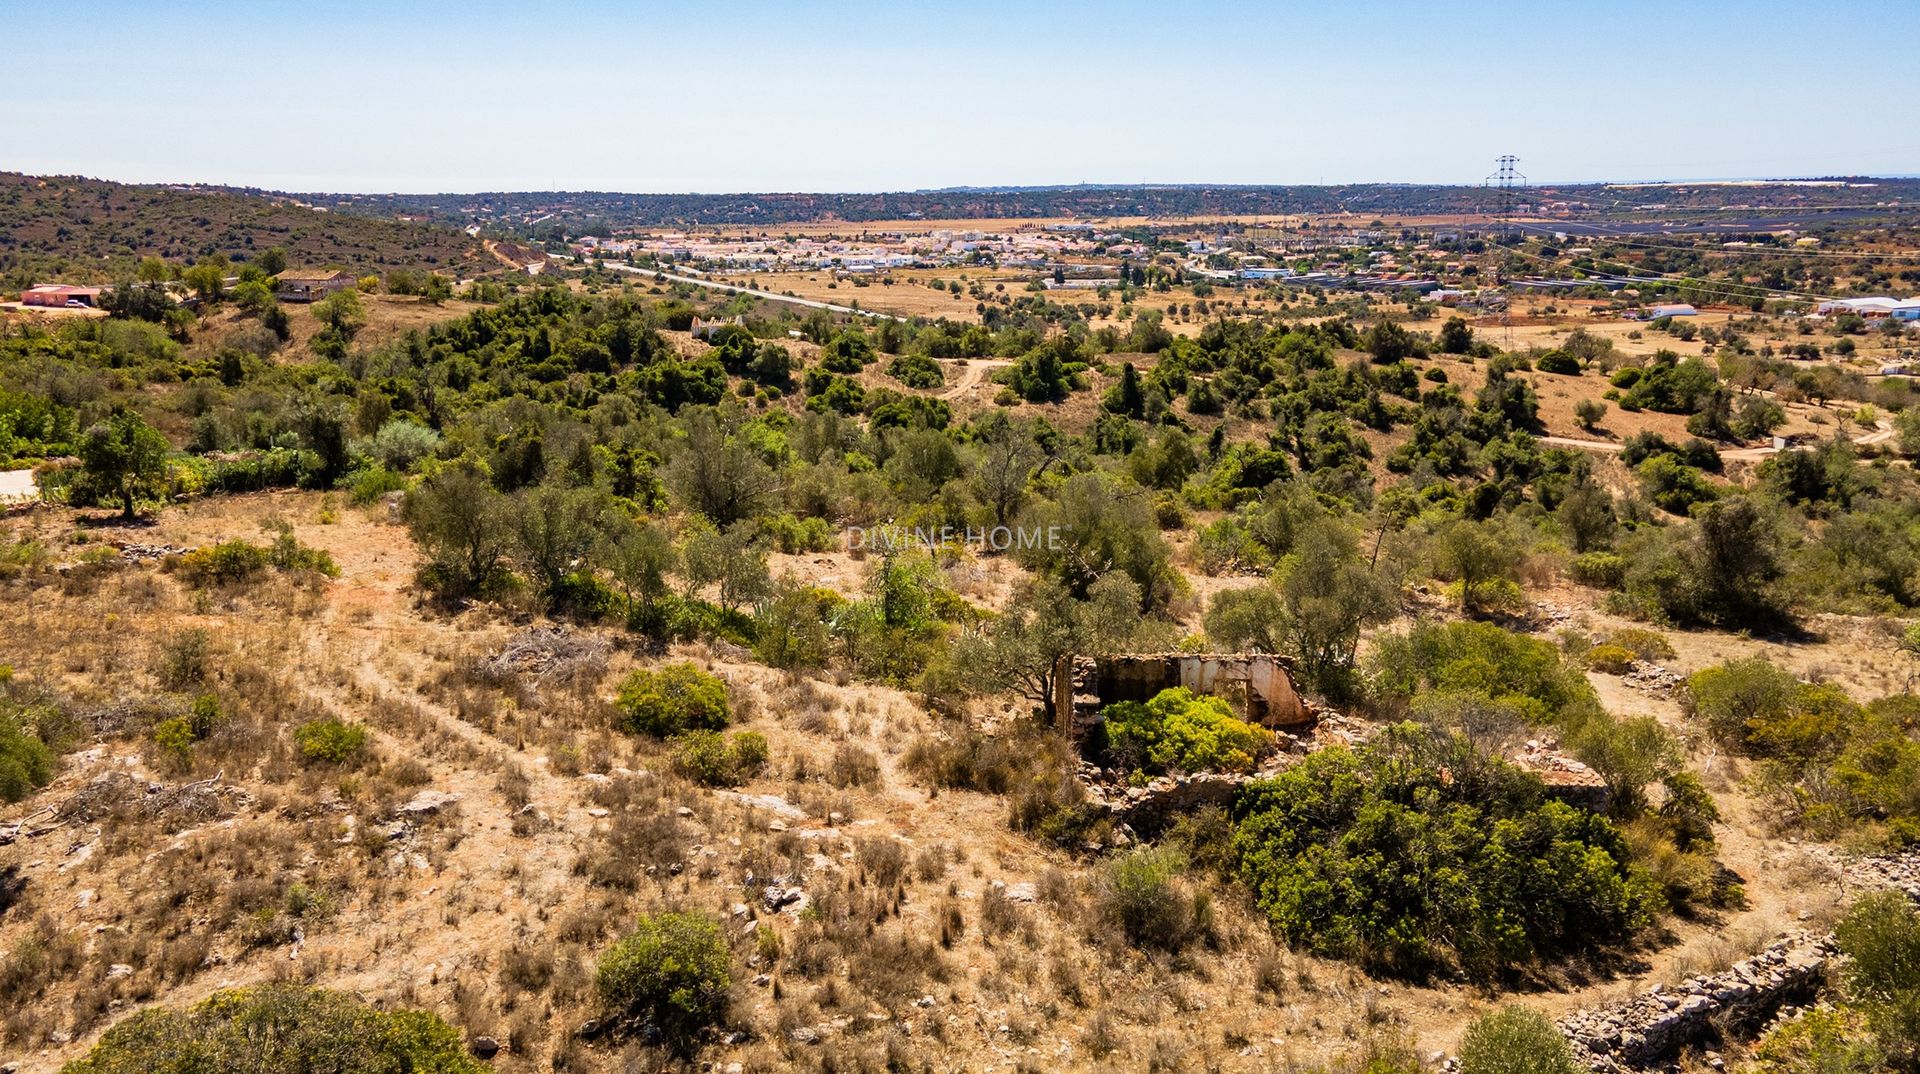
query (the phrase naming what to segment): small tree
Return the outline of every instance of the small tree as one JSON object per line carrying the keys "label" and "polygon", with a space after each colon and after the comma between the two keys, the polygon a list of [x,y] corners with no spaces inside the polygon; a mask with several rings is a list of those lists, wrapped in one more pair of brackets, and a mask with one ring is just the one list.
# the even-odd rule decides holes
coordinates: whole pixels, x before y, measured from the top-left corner
{"label": "small tree", "polygon": [[605,494],[596,489],[566,488],[543,485],[522,490],[516,497],[512,508],[515,556],[522,569],[538,583],[549,600],[558,600],[566,589],[567,579],[577,571],[590,569],[590,553],[596,549],[601,514],[606,508]]}
{"label": "small tree", "polygon": [[745,441],[729,433],[712,410],[697,410],[686,419],[687,440],[674,452],[668,472],[668,481],[683,502],[722,527],[756,516],[779,487],[779,476]]}
{"label": "small tree", "polygon": [[1092,585],[1086,601],[1077,600],[1064,585],[1051,579],[1039,579],[1017,595],[1002,615],[980,634],[963,637],[956,642],[955,666],[964,669],[974,688],[985,691],[1013,688],[1045,709],[1053,705],[1058,676],[1072,657],[1116,651],[1140,630],[1139,589],[1125,574],[1114,570]]}
{"label": "small tree", "polygon": [[670,1045],[683,1050],[694,1043],[701,1032],[724,1017],[730,980],[729,952],[717,922],[702,914],[665,912],[640,916],[634,931],[600,957],[595,982],[601,999],[611,1013],[659,1033]]}
{"label": "small tree", "polygon": [[223,298],[225,279],[231,265],[223,255],[213,255],[203,259],[183,272],[182,279],[205,303],[214,303]]}
{"label": "small tree", "polygon": [[512,537],[505,497],[474,467],[455,465],[431,475],[406,496],[404,512],[411,535],[430,559],[421,576],[426,585],[449,597],[465,596],[486,587],[506,554]]}
{"label": "small tree", "polygon": [[90,429],[81,445],[82,471],[80,489],[84,495],[122,505],[122,518],[133,519],[137,501],[144,498],[157,498],[164,493],[169,445],[163,436],[131,410],[119,410],[106,420]]}
{"label": "small tree", "polygon": [[1528,1008],[1510,1006],[1480,1017],[1468,1027],[1461,1044],[1459,1059],[1461,1074],[1575,1074],[1578,1070],[1565,1037],[1544,1015]]}
{"label": "small tree", "polygon": [[1448,524],[1436,535],[1433,548],[1435,565],[1441,577],[1460,582],[1461,588],[1461,609],[1464,615],[1480,610],[1484,587],[1490,583],[1512,580],[1518,565],[1519,553],[1511,541],[1492,524],[1463,519]]}
{"label": "small tree", "polygon": [[1574,409],[1577,422],[1582,429],[1589,432],[1594,431],[1607,411],[1607,404],[1599,399],[1580,399],[1575,405]]}
{"label": "small tree", "polygon": [[763,599],[771,590],[767,544],[751,521],[740,521],[722,530],[708,525],[697,525],[685,541],[681,550],[682,574],[691,598],[710,585],[716,586],[719,606],[728,612]]}

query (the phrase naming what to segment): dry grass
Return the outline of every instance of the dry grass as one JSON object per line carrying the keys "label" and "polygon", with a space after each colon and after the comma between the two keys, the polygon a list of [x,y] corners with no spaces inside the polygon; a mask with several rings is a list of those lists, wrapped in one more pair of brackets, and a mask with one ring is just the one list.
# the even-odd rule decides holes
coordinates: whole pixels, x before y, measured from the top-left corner
{"label": "dry grass", "polygon": [[[704,911],[723,921],[737,979],[729,1030],[746,1036],[703,1057],[749,1069],[1265,1069],[1333,1057],[1388,1031],[1440,1048],[1487,999],[1452,988],[1392,988],[1276,945],[1240,893],[1214,889],[1210,937],[1175,956],[1143,954],[1117,942],[1095,899],[1098,867],[1008,830],[1040,741],[1005,722],[993,737],[931,715],[916,697],[871,685],[783,674],[698,645],[641,657],[615,642],[602,667],[560,683],[479,674],[478,662],[525,626],[478,611],[447,619],[419,612],[407,591],[413,555],[402,533],[377,515],[350,512],[323,524],[314,494],[276,494],[196,503],[170,511],[141,539],[191,545],[254,531],[269,513],[289,518],[300,541],[331,551],[343,575],[320,587],[273,580],[202,599],[150,564],[1,582],[0,627],[17,680],[53,694],[89,731],[63,774],[25,807],[85,801],[56,832],[0,849],[0,868],[18,871],[0,911],[0,1033],[24,1072],[52,1071],[141,1003],[189,1003],[226,984],[305,979],[439,1012],[465,1031],[506,1042],[496,1070],[642,1070],[659,1059],[639,1045],[575,1037],[594,1011],[592,962],[644,910]],[[667,747],[616,732],[610,685],[638,662],[689,659],[727,678],[741,725],[768,736],[774,764],[737,792],[703,789],[671,774]],[[1687,924],[1651,975],[1739,956],[1793,918],[1817,878],[1763,865],[1764,818],[1730,809],[1729,853],[1742,859],[1754,908],[1716,924]],[[323,715],[366,725],[371,745],[348,765],[309,764],[292,745],[292,728]],[[225,719],[176,767],[152,745],[152,727],[203,692],[217,695]],[[1854,684],[1887,639],[1834,631],[1826,649],[1792,654]],[[147,810],[145,787],[216,779],[237,792],[210,812]],[[5,524],[38,532],[60,562],[79,553],[71,517],[44,511]],[[1751,641],[1676,634],[1682,669]],[[1628,986],[1605,981],[1526,999],[1553,1010]],[[459,797],[434,813],[400,812],[425,790]],[[807,908],[769,909],[768,886],[803,890]],[[106,773],[125,774],[130,794],[84,792]],[[206,632],[195,662],[180,659],[182,637]]]}

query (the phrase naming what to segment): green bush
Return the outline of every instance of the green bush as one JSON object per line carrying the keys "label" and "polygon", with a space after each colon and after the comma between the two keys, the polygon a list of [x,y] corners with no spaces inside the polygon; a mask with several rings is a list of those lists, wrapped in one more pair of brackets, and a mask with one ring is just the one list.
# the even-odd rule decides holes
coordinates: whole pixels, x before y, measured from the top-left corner
{"label": "green bush", "polygon": [[1559,375],[1579,375],[1581,368],[1579,359],[1566,351],[1555,349],[1542,355],[1535,361],[1535,368],[1541,372]]}
{"label": "green bush", "polygon": [[1248,784],[1235,806],[1234,844],[1239,874],[1281,934],[1322,954],[1357,960],[1372,971],[1418,978],[1453,967],[1479,980],[1492,980],[1516,966],[1620,943],[1650,921],[1657,894],[1628,867],[1629,848],[1606,819],[1545,797],[1539,779],[1498,758],[1482,756],[1465,737],[1437,735],[1403,723],[1387,728],[1357,750],[1334,748],[1317,751],[1272,779]]}
{"label": "green bush", "polygon": [[278,571],[312,571],[330,578],[338,577],[339,570],[329,552],[302,544],[294,537],[289,529],[283,529],[269,550],[270,561]]}
{"label": "green bush", "polygon": [[1196,695],[1182,686],[1165,690],[1146,703],[1122,702],[1107,706],[1101,713],[1106,752],[1120,768],[1157,774],[1167,772],[1247,772],[1253,769],[1260,755],[1272,746],[1274,736],[1264,729],[1236,718],[1226,701],[1217,697]]}
{"label": "green bush", "polygon": [[1628,649],[1641,659],[1649,661],[1671,660],[1676,656],[1676,652],[1668,638],[1657,631],[1635,627],[1628,627],[1611,631],[1605,639],[1608,644]]}
{"label": "green bush", "polygon": [[268,550],[240,538],[193,550],[180,557],[178,571],[189,584],[200,586],[232,584],[248,580],[266,569],[270,561]]}
{"label": "green bush", "polygon": [[201,587],[242,583],[252,579],[269,567],[282,571],[314,571],[329,577],[337,577],[340,572],[328,552],[301,544],[289,530],[282,530],[273,545],[263,547],[239,538],[191,551],[179,558],[178,571],[189,584]]}
{"label": "green bush", "polygon": [[1103,868],[1096,888],[1101,914],[1114,923],[1131,946],[1177,952],[1208,933],[1211,922],[1211,902],[1205,892],[1192,892],[1178,879],[1187,866],[1180,852],[1168,847],[1138,848],[1110,859]]}
{"label": "green bush", "polygon": [[614,1015],[652,1030],[674,1045],[685,1046],[724,1016],[730,982],[730,955],[717,922],[702,914],[665,912],[641,916],[632,932],[600,957],[596,974],[596,988],[603,1003]]}
{"label": "green bush", "polygon": [[1920,913],[1902,891],[1882,891],[1861,898],[1835,929],[1837,945],[1850,957],[1844,971],[1849,999],[1864,1011],[1880,1045],[1894,1061],[1896,1069],[1911,1070],[1916,1059],[1920,1059]]}
{"label": "green bush", "polygon": [[1461,1041],[1459,1060],[1460,1074],[1577,1074],[1578,1069],[1565,1036],[1540,1012],[1519,1006],[1509,1006],[1480,1017],[1470,1024]]}
{"label": "green bush", "polygon": [[938,362],[930,358],[919,355],[903,355],[893,359],[886,369],[887,374],[910,388],[923,389],[938,388],[944,384],[944,376]]}
{"label": "green bush", "polygon": [[182,690],[203,683],[209,674],[211,635],[204,628],[190,628],[168,638],[162,645],[155,667],[156,676],[165,689]]}
{"label": "green bush", "polygon": [[1866,1019],[1859,1011],[1840,1007],[1815,1007],[1776,1023],[1754,1046],[1750,1070],[1755,1074],[1882,1074],[1889,1069],[1886,1055],[1871,1031]]}
{"label": "green bush", "polygon": [[1608,552],[1589,552],[1574,557],[1571,564],[1571,575],[1579,584],[1605,589],[1619,589],[1625,582],[1628,564],[1627,560],[1619,554]]}
{"label": "green bush", "polygon": [[827,663],[833,639],[828,626],[836,610],[848,602],[831,589],[797,585],[784,580],[776,586],[775,594],[758,608],[754,620],[754,650],[760,660],[770,666],[787,670],[823,667]]}
{"label": "green bush", "polygon": [[665,738],[690,730],[719,730],[726,726],[730,718],[726,684],[721,679],[701,671],[690,662],[666,665],[658,671],[636,670],[620,685],[616,700],[627,731]]}
{"label": "green bush", "polygon": [[708,786],[737,786],[749,780],[765,766],[769,753],[767,741],[759,732],[738,732],[729,737],[717,731],[691,730],[675,737],[674,766],[686,778]]}
{"label": "green bush", "polygon": [[55,753],[20,716],[0,705],[0,801],[14,803],[51,781],[57,766]]}
{"label": "green bush", "polygon": [[1622,646],[1604,642],[1587,651],[1586,660],[1588,667],[1599,672],[1618,675],[1629,671],[1638,658],[1633,651]]}
{"label": "green bush", "polygon": [[153,737],[155,745],[175,761],[184,766],[198,738],[194,735],[191,721],[186,716],[176,716],[161,721],[154,726]]}
{"label": "green bush", "polygon": [[355,758],[365,747],[368,740],[368,733],[364,727],[329,717],[307,722],[295,730],[295,740],[302,757],[311,762],[343,764]]}
{"label": "green bush", "polygon": [[348,488],[350,499],[357,506],[367,506],[393,492],[404,491],[408,484],[406,476],[381,466],[376,465],[355,471],[349,479]]}
{"label": "green bush", "polygon": [[763,529],[772,540],[776,551],[791,554],[828,551],[833,546],[833,530],[825,519],[817,517],[798,518],[787,512],[764,519]]}
{"label": "green bush", "polygon": [[437,1016],[424,1011],[379,1011],[346,994],[291,983],[220,991],[186,1011],[151,1006],[108,1030],[88,1055],[64,1066],[62,1074],[195,1074],[220,1071],[302,1071],[332,1074],[479,1074],[487,1068],[465,1053],[459,1033]]}
{"label": "green bush", "polygon": [[1510,632],[1492,624],[1466,622],[1446,624],[1420,623],[1405,635],[1383,637],[1374,661],[1377,685],[1385,694],[1411,700],[1418,694],[1475,695],[1512,710],[1531,724],[1577,724],[1603,712],[1592,687],[1578,669],[1567,665],[1552,643]]}

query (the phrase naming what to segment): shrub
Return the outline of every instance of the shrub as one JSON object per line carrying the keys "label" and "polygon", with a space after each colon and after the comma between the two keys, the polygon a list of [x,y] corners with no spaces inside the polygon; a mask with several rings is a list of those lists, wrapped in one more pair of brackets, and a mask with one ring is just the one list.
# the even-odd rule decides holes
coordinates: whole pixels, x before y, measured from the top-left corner
{"label": "shrub", "polygon": [[1575,581],[1581,584],[1604,589],[1618,589],[1625,583],[1628,561],[1619,554],[1608,552],[1589,552],[1574,557],[1571,564],[1571,574]]}
{"label": "shrub", "polygon": [[327,551],[302,544],[293,535],[290,529],[283,529],[268,552],[271,563],[279,571],[312,571],[330,578],[338,577],[339,569]]}
{"label": "shrub", "polygon": [[1578,1070],[1565,1037],[1542,1013],[1519,1006],[1509,1006],[1478,1018],[1467,1028],[1460,1047],[1459,1064],[1461,1074],[1575,1074]]}
{"label": "shrub", "polygon": [[344,764],[358,755],[366,745],[369,735],[364,727],[329,717],[307,722],[295,730],[295,740],[302,757],[308,761],[335,764]]}
{"label": "shrub", "polygon": [[1581,371],[1579,358],[1563,350],[1555,349],[1545,353],[1536,360],[1535,367],[1540,372],[1559,375],[1578,375]]}
{"label": "shrub", "polygon": [[1481,755],[1469,741],[1403,724],[1388,727],[1359,749],[1332,748],[1315,752],[1272,779],[1248,784],[1235,806],[1234,846],[1241,878],[1251,887],[1256,902],[1282,934],[1322,954],[1355,959],[1372,970],[1419,978],[1452,965],[1479,979],[1491,979],[1514,966],[1624,940],[1649,920],[1655,895],[1629,871],[1627,844],[1605,818],[1545,798],[1539,779],[1500,759]]}
{"label": "shrub", "polygon": [[181,557],[178,569],[184,580],[196,586],[231,584],[246,581],[267,568],[270,558],[266,549],[241,539],[235,539],[191,551]]}
{"label": "shrub", "polygon": [[664,738],[690,730],[719,730],[726,726],[730,718],[726,684],[721,679],[701,671],[690,662],[666,665],[658,671],[636,670],[620,685],[616,700],[626,730]]}
{"label": "shrub", "polygon": [[186,1011],[160,1007],[148,1008],[109,1030],[87,1056],[63,1067],[63,1074],[146,1074],[153,1071],[325,1071],[331,1074],[392,1074],[403,1070],[439,1074],[479,1074],[487,1068],[464,1052],[459,1033],[434,1014],[422,1011],[379,1011],[346,994],[292,983],[220,991]]}
{"label": "shrub", "polygon": [[1754,1046],[1752,1070],[1756,1074],[1878,1074],[1889,1069],[1885,1053],[1870,1030],[1865,1017],[1858,1011],[1844,1008],[1816,1007],[1776,1023]]}
{"label": "shrub", "polygon": [[239,538],[194,550],[180,557],[178,571],[188,583],[200,587],[235,584],[250,580],[270,566],[279,571],[313,571],[329,577],[338,577],[339,570],[328,552],[301,544],[288,529],[282,529],[272,546],[264,547]]}
{"label": "shrub", "polygon": [[1689,677],[1685,706],[1690,714],[1705,722],[1710,733],[1722,741],[1745,747],[1751,745],[1750,736],[1766,725],[1787,718],[1793,710],[1801,685],[1795,677],[1771,664],[1766,658],[1757,656],[1704,669]]}
{"label": "shrub", "polygon": [[56,766],[55,752],[17,714],[0,707],[0,802],[15,803],[52,780]]}
{"label": "shrub", "polygon": [[600,998],[613,1014],[651,1029],[678,1047],[692,1043],[701,1031],[720,1020],[725,1009],[730,981],[729,954],[718,923],[703,914],[665,912],[640,916],[634,931],[602,955],[597,966],[596,985]]}
{"label": "shrub", "polygon": [[372,466],[354,472],[349,480],[348,489],[351,501],[357,506],[368,506],[389,493],[406,490],[408,484],[406,476],[380,466]]}
{"label": "shrub", "polygon": [[692,730],[675,736],[674,768],[687,778],[707,786],[737,786],[749,780],[763,768],[768,758],[768,746],[765,737],[757,732],[737,732],[729,738],[718,731]]}
{"label": "shrub", "polygon": [[1920,913],[1901,891],[1882,891],[1861,898],[1835,929],[1838,947],[1849,956],[1845,974],[1849,997],[1864,1010],[1880,1044],[1894,1060],[1895,1069],[1913,1069],[1914,1060],[1920,1057]]}
{"label": "shrub", "polygon": [[826,588],[811,588],[784,581],[777,585],[773,596],[759,607],[754,618],[755,654],[769,666],[788,670],[826,666],[833,639],[827,626],[835,611],[847,602],[838,593]]}
{"label": "shrub", "polygon": [[1179,879],[1187,864],[1179,853],[1171,848],[1139,848],[1111,859],[1102,870],[1096,891],[1102,914],[1117,926],[1131,946],[1176,952],[1208,932],[1211,919],[1210,901],[1203,892],[1190,892]]}
{"label": "shrub", "polygon": [[1158,774],[1165,772],[1252,771],[1259,756],[1272,745],[1273,735],[1264,729],[1237,719],[1223,698],[1196,695],[1183,686],[1165,690],[1146,703],[1122,702],[1107,706],[1102,712],[1106,751],[1122,768]]}
{"label": "shrub", "polygon": [[1622,646],[1608,643],[1604,643],[1594,647],[1587,652],[1586,659],[1588,666],[1593,670],[1609,674],[1623,674],[1630,670],[1638,658],[1633,651]]}
{"label": "shrub", "polygon": [[176,716],[159,722],[154,726],[153,737],[155,745],[179,764],[183,765],[190,757],[193,746],[197,740],[190,720],[184,716]]}
{"label": "shrub", "polygon": [[788,512],[768,517],[762,525],[778,552],[790,554],[828,551],[833,546],[833,530],[825,519],[817,517],[798,518]]}
{"label": "shrub", "polygon": [[921,389],[938,388],[944,384],[944,376],[938,363],[933,359],[919,355],[903,355],[892,359],[887,368],[887,374],[910,388]]}
{"label": "shrub", "polygon": [[163,644],[155,674],[164,688],[178,690],[204,682],[209,672],[209,660],[210,636],[205,629],[191,628],[173,636]]}
{"label": "shrub", "polygon": [[1656,631],[1644,628],[1628,627],[1613,631],[1606,638],[1607,643],[1630,650],[1641,659],[1650,661],[1669,660],[1676,656],[1676,651],[1666,636]]}

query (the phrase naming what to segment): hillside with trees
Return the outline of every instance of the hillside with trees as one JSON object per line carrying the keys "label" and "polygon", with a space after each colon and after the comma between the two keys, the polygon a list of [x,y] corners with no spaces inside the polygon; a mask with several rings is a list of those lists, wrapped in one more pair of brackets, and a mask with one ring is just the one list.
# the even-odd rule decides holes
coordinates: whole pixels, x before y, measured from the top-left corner
{"label": "hillside with trees", "polygon": [[459,277],[500,268],[475,240],[447,226],[332,212],[287,200],[213,190],[118,183],[78,177],[40,177],[0,172],[0,290],[13,290],[47,280],[111,283],[133,278],[134,265],[148,257],[190,262],[217,255],[234,262],[252,261],[269,248],[280,248],[293,268],[337,266],[358,274],[396,269],[428,270]]}

